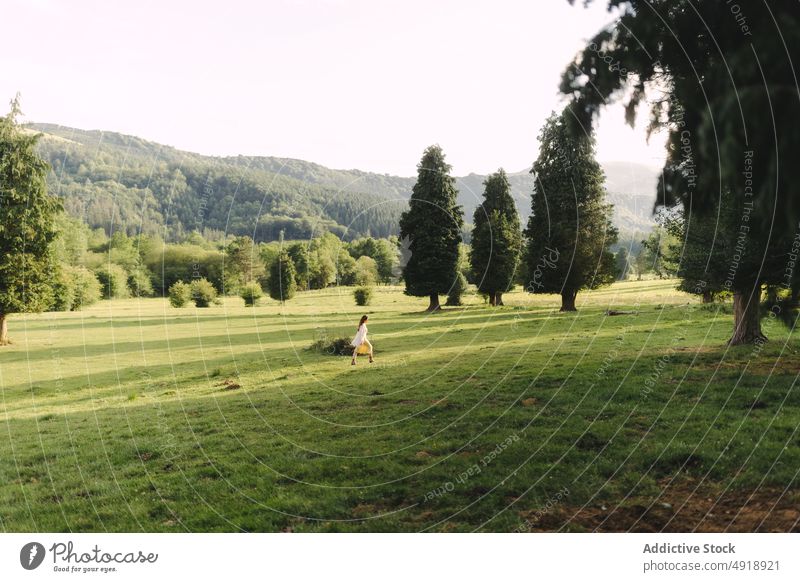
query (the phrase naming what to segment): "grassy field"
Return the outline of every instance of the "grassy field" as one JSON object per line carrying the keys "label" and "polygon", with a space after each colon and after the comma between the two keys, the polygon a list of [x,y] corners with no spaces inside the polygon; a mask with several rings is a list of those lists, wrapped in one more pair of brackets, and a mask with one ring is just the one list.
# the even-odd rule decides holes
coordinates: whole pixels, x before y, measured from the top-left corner
{"label": "grassy field", "polygon": [[[799,528],[800,394],[795,384],[800,366],[797,341],[778,322],[764,322],[770,342],[761,348],[724,346],[732,327],[729,307],[703,307],[668,281],[620,282],[602,291],[578,294],[578,314],[558,314],[558,297],[508,293],[505,306],[493,310],[471,295],[466,306],[431,315],[422,312],[428,300],[405,297],[399,287],[381,287],[367,313],[377,361],[350,366],[349,360],[306,349],[318,336],[352,336],[363,309],[354,305],[350,288],[302,293],[284,307],[270,301],[251,309],[232,297],[213,309],[173,308],[162,298],[104,302],[82,312],[15,316],[9,321],[13,344],[0,352],[0,531],[532,531],[789,530]],[[629,312],[608,317],[606,309]]]}

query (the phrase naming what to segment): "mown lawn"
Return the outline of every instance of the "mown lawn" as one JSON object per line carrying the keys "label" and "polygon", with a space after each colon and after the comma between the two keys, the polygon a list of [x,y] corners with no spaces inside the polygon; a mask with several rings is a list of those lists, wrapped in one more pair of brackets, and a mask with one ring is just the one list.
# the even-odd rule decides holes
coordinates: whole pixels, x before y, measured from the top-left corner
{"label": "mown lawn", "polygon": [[[351,288],[302,293],[284,307],[270,301],[251,309],[232,297],[213,309],[173,308],[163,299],[103,302],[83,312],[16,316],[9,322],[13,345],[0,350],[0,531],[426,531],[771,529],[781,531],[797,528],[800,398],[796,382],[800,364],[797,341],[779,322],[764,323],[770,342],[761,349],[725,347],[732,317],[717,305],[707,309],[666,281],[620,282],[602,291],[578,295],[578,314],[558,314],[558,298],[509,293],[504,307],[492,309],[471,295],[466,306],[431,315],[422,312],[427,300],[405,297],[399,287],[381,287],[367,310],[377,361],[371,365],[307,350],[317,336],[352,335],[363,308],[354,306]],[[606,309],[630,312],[608,317]]]}

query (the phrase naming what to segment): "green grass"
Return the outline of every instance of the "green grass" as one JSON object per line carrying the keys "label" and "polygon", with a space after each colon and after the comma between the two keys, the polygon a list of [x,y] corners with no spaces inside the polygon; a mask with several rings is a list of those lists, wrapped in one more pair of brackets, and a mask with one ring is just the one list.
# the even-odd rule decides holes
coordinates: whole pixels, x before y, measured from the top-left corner
{"label": "green grass", "polygon": [[[578,314],[558,314],[556,297],[506,293],[506,307],[491,309],[472,294],[466,306],[431,315],[422,312],[427,300],[406,297],[398,287],[380,288],[369,308],[355,307],[350,289],[302,293],[284,307],[273,302],[247,309],[237,297],[209,309],[174,309],[161,299],[104,302],[82,312],[15,316],[9,321],[13,345],[0,350],[0,531],[510,531],[567,486],[565,507],[579,509],[657,499],[666,481],[685,478],[715,491],[796,489],[800,454],[800,397],[794,384],[800,365],[797,342],[779,323],[765,323],[770,342],[760,350],[725,347],[732,316],[703,308],[668,281],[622,282],[601,291],[578,294]],[[365,308],[377,362],[352,367],[347,359],[305,349],[319,336],[353,335]],[[551,529],[582,530],[580,522],[566,520]],[[637,313],[608,317],[609,308]]]}

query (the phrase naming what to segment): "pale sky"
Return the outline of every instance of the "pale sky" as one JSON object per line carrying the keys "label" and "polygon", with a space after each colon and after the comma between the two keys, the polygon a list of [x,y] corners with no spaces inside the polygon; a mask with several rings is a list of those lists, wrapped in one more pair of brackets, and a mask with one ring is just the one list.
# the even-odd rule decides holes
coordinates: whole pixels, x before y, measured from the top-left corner
{"label": "pale sky", "polygon": [[[548,113],[565,105],[557,90],[562,71],[588,39],[611,18],[600,0],[587,9],[563,0],[474,1],[470,0],[219,0],[213,3],[205,0],[4,0],[0,100],[7,101],[20,91],[25,121],[48,122],[81,128],[118,131],[187,150],[214,155],[263,155],[305,159],[333,167],[412,176],[425,146],[440,143],[457,174],[486,173],[503,166],[511,172],[529,168],[537,153],[536,136]],[[641,128],[635,131],[623,124],[622,105],[612,105],[603,116],[598,131],[598,158],[602,161],[628,160],[658,166],[663,158],[662,140],[653,140],[648,148]]]}

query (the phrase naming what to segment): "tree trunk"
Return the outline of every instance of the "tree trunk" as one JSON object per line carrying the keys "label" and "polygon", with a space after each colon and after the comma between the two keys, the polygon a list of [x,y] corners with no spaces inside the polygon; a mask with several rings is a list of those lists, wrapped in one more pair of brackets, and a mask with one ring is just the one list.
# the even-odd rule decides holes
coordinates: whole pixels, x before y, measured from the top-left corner
{"label": "tree trunk", "polygon": [[492,292],[490,292],[488,296],[489,302],[489,304],[493,307],[497,305],[496,300],[496,293]]}
{"label": "tree trunk", "polygon": [[578,291],[572,290],[564,290],[561,294],[562,300],[562,304],[560,310],[562,312],[572,312],[577,311],[575,304],[575,299]]}
{"label": "tree trunk", "polygon": [[427,311],[430,312],[436,311],[441,309],[439,299],[438,293],[431,293],[430,296],[430,303]]}
{"label": "tree trunk", "polygon": [[495,304],[497,306],[503,306],[504,304],[502,298],[502,292],[498,292],[496,293]]}
{"label": "tree trunk", "polygon": [[8,338],[7,320],[5,315],[0,314],[0,346],[11,344]]}
{"label": "tree trunk", "polygon": [[733,300],[734,304],[734,332],[728,343],[730,345],[756,344],[768,341],[761,331],[760,319],[760,287],[752,293],[745,291],[735,291]]}
{"label": "tree trunk", "polygon": [[711,291],[704,291],[702,295],[702,303],[704,304],[708,304],[713,303],[714,299],[714,293]]}

